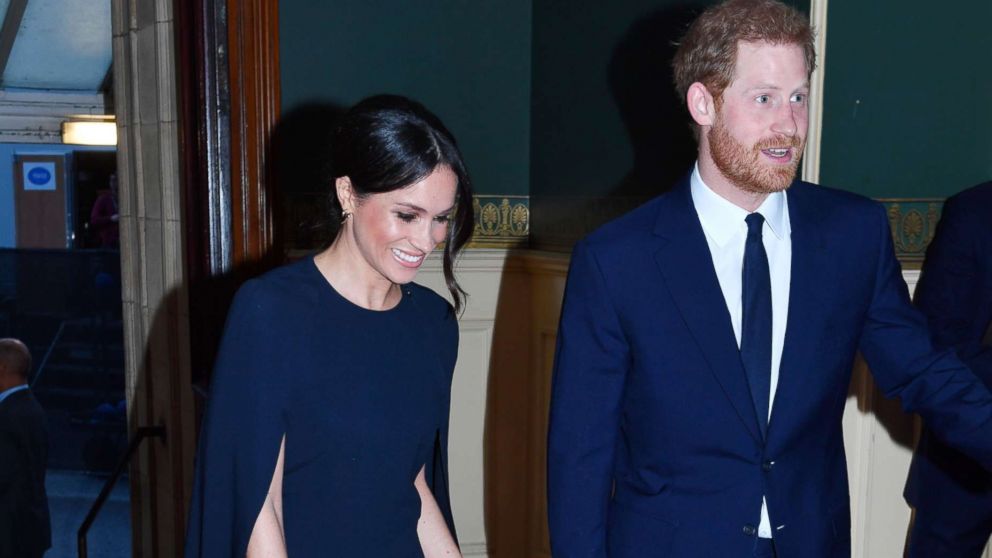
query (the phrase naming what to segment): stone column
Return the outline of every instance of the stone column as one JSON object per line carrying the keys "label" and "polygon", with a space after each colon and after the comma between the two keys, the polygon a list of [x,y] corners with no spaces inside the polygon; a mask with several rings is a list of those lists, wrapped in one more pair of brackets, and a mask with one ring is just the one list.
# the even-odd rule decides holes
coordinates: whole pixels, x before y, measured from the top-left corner
{"label": "stone column", "polygon": [[181,555],[194,451],[193,400],[190,382],[189,325],[181,204],[173,6],[172,0],[112,0],[113,65],[115,104],[119,136],[117,157],[120,194],[121,265],[129,432],[141,426],[164,426],[166,440],[146,440],[131,463],[133,555],[137,557],[173,557]]}

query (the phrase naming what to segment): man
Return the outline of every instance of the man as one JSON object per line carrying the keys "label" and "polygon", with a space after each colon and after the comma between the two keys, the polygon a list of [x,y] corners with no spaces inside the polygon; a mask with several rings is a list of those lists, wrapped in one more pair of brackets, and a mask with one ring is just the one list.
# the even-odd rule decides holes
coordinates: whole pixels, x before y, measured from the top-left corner
{"label": "man", "polygon": [[732,0],[705,11],[688,30],[673,61],[676,85],[697,128],[698,157],[695,169],[669,192],[584,238],[574,249],[560,324],[550,417],[548,479],[550,532],[554,557],[844,557],[850,554],[850,509],[841,423],[855,353],[861,350],[883,392],[924,417],[936,434],[992,467],[992,394],[950,353],[932,348],[924,319],[912,306],[893,251],[887,216],[879,204],[855,195],[794,180],[806,139],[809,77],[815,65],[811,28],[801,14],[774,0]]}
{"label": "man", "polygon": [[[917,306],[926,314],[935,345],[956,349],[958,355],[987,386],[992,385],[992,219],[992,181],[966,190],[948,199],[934,239],[929,248],[916,296]],[[992,476],[973,460],[948,447],[925,430],[917,450],[906,487],[906,499],[916,510],[907,555],[912,558],[946,557],[953,558],[978,558],[992,533]]]}
{"label": "man", "polygon": [[45,415],[28,388],[27,382],[31,367],[31,356],[24,344],[15,339],[0,339],[0,556],[7,558],[40,558],[51,545],[49,512],[45,487],[45,470],[47,462],[48,442]]}

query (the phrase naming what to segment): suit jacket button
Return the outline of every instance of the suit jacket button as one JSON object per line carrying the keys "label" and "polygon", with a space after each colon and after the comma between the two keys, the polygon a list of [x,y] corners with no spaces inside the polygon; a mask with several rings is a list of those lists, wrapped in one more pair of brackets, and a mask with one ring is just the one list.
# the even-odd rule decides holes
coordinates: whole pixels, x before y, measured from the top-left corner
{"label": "suit jacket button", "polygon": [[746,536],[751,537],[755,535],[757,530],[753,525],[745,525],[743,528],[743,532]]}
{"label": "suit jacket button", "polygon": [[774,463],[773,461],[765,461],[762,463],[762,467],[763,471],[768,472],[772,470]]}

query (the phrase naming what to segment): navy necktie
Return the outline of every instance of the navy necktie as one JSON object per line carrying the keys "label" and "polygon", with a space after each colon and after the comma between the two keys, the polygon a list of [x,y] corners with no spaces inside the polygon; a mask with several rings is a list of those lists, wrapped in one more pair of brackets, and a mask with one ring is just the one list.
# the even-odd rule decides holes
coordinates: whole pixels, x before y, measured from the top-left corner
{"label": "navy necktie", "polygon": [[742,272],[742,326],[740,350],[741,357],[748,381],[758,420],[763,436],[766,432],[769,407],[771,366],[772,312],[770,275],[767,256],[762,240],[763,215],[753,212],[746,217],[748,232],[745,247]]}

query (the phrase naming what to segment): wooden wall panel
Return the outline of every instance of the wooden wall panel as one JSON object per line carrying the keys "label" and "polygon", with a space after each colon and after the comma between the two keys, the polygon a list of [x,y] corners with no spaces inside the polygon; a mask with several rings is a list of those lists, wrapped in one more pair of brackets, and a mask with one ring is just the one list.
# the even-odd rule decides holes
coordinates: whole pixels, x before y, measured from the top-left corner
{"label": "wooden wall panel", "polygon": [[282,251],[275,249],[273,194],[269,154],[271,137],[279,112],[278,0],[176,0],[177,54],[184,69],[179,75],[181,134],[181,160],[184,185],[184,213],[188,223],[186,239],[187,270],[190,286],[192,373],[195,384],[206,388],[221,332],[234,293],[245,279],[259,274],[282,262]]}
{"label": "wooden wall panel", "polygon": [[279,112],[278,0],[227,0],[230,87],[231,163],[231,210],[234,263],[255,262],[271,257],[275,245],[274,200],[270,163],[270,140]]}

